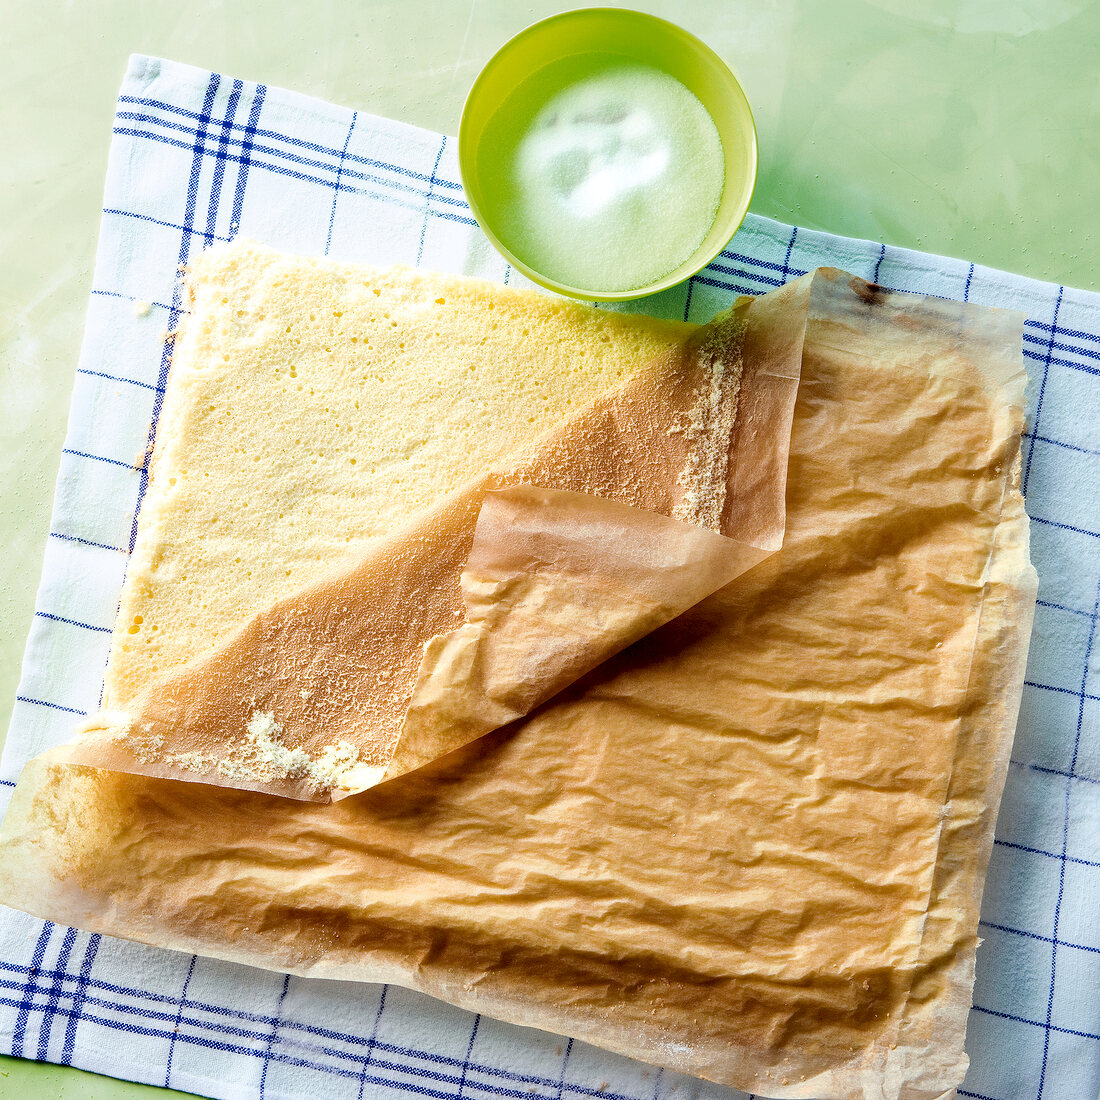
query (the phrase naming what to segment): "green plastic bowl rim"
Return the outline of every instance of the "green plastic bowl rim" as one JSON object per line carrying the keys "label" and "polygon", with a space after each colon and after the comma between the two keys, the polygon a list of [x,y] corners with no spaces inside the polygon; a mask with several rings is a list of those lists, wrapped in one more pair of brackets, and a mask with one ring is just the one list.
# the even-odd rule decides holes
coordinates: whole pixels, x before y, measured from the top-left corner
{"label": "green plastic bowl rim", "polygon": [[[476,77],[465,99],[460,122],[458,142],[459,169],[466,200],[479,228],[510,264],[538,285],[561,294],[586,301],[627,301],[655,294],[688,280],[709,264],[722,250],[743,223],[755,191],[758,175],[758,137],[752,107],[735,72],[709,45],[679,25],[648,13],[626,8],[586,7],[560,12],[529,25],[510,38],[495,52]],[[552,279],[532,268],[509,249],[493,231],[474,196],[470,181],[474,174],[467,166],[473,155],[468,148],[468,121],[470,105],[497,59],[524,38],[540,33],[548,24],[596,13],[635,19],[655,25],[680,38],[727,70],[744,98],[747,114],[753,156],[751,185],[736,224],[725,241],[721,241],[704,255],[701,262],[686,274],[680,274],[680,264],[675,271],[655,282],[629,291],[603,292],[578,288]]]}

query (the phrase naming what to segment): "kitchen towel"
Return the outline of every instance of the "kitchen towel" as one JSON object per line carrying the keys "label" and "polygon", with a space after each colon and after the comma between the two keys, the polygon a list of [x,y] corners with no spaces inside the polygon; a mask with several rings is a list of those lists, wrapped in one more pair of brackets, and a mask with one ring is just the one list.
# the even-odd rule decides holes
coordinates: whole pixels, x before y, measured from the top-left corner
{"label": "kitchen towel", "polygon": [[[379,264],[397,262],[521,283],[480,234],[462,195],[453,138],[179,64],[135,56],[124,81],[115,120],[95,274],[40,590],[0,776],[5,799],[27,758],[68,738],[79,715],[96,710],[117,602],[148,476],[145,462],[156,428],[169,368],[172,332],[182,312],[177,269],[209,244],[241,235],[285,249]],[[1035,282],[955,260],[802,230],[751,215],[717,260],[684,285],[622,308],[703,322],[741,293],[761,294],[820,264],[841,267],[893,288],[1023,310],[1031,396],[1022,467],[1040,592],[1020,721],[983,906],[977,980],[966,1040],[972,1066],[959,1096],[1004,1100],[1076,1100],[1100,1093],[1100,571],[1100,295]],[[555,1036],[495,1023],[400,989],[294,978],[88,935],[0,909],[0,1050],[219,1097],[603,1097],[619,1100],[739,1096],[729,1090],[631,1062]]]}

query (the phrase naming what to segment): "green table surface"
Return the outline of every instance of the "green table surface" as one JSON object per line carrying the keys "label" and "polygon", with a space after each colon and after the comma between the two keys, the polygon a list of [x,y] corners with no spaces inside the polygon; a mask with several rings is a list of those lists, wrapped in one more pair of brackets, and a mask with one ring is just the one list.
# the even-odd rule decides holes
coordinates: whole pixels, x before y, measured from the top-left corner
{"label": "green table surface", "polygon": [[[679,23],[708,42],[737,72],[755,109],[761,168],[752,211],[803,226],[951,255],[1057,282],[1100,290],[1100,78],[1100,4],[1092,0],[657,0],[633,5]],[[129,0],[1,0],[0,10],[0,380],[0,594],[0,730],[6,729],[33,607],[93,266],[112,111],[128,53],[146,52],[293,89],[453,135],[468,85],[496,47],[526,24],[577,5],[509,0],[313,0],[309,3]],[[0,1096],[118,1098],[168,1093],[71,1070],[4,1058],[0,1060]]]}

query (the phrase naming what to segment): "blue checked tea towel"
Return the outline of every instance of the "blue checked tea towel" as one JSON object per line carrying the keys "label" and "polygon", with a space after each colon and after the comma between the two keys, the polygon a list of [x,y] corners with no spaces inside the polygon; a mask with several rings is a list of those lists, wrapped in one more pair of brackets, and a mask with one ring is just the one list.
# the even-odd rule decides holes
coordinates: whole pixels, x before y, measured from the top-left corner
{"label": "blue checked tea towel", "polygon": [[[176,270],[206,246],[239,234],[288,250],[377,263],[400,262],[518,282],[479,232],[462,194],[453,139],[282,91],[155,59],[135,56],[125,77],[114,124],[96,269],[41,584],[0,774],[4,800],[28,758],[69,738],[75,718],[97,706],[118,598],[148,477],[141,457],[155,432],[170,364],[167,338],[182,313]],[[761,294],[818,265],[838,266],[894,288],[1019,309],[1027,314],[1023,346],[1031,382],[1023,471],[1040,592],[1020,722],[985,895],[976,985],[966,1041],[972,1067],[958,1095],[983,1100],[1095,1100],[1100,1094],[1100,387],[1100,295],[1035,282],[951,259],[805,231],[751,215],[715,263],[687,283],[627,308],[703,322],[741,293]],[[0,909],[0,1048],[13,1054],[226,1098],[441,1098],[542,1100],[729,1100],[741,1094],[612,1056],[578,1043],[475,1016],[398,988],[299,979],[89,935]]]}

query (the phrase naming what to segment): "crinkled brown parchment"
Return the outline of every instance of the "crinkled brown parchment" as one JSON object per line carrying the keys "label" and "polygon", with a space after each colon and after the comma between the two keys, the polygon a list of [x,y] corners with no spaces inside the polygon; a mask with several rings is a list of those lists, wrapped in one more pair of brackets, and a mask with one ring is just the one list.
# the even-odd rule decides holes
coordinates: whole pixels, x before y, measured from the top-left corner
{"label": "crinkled brown parchment", "polygon": [[88,768],[41,756],[26,768],[5,821],[0,898],[38,915],[146,942],[307,975],[400,983],[499,1018],[575,1036],[603,1047],[767,1096],[915,1100],[942,1096],[961,1080],[980,896],[1019,698],[1035,587],[1018,478],[1023,386],[1020,316],[888,292],[832,270],[815,275],[790,450],[784,545],[733,583],[609,660],[529,716],[394,781],[331,805]]}

